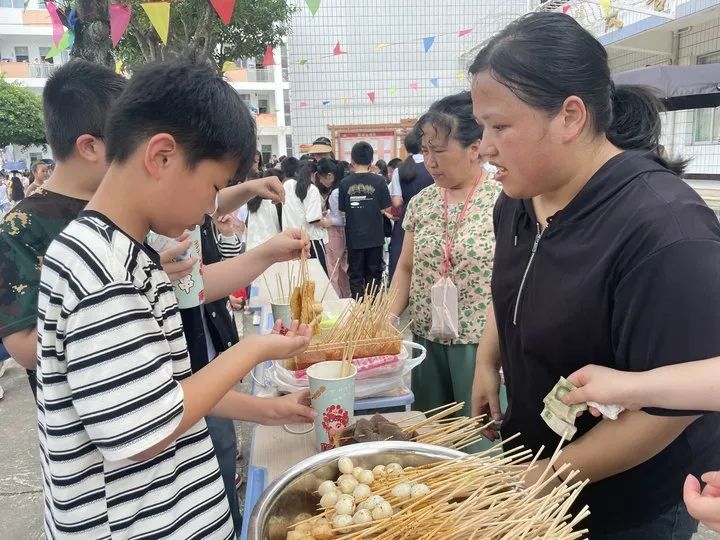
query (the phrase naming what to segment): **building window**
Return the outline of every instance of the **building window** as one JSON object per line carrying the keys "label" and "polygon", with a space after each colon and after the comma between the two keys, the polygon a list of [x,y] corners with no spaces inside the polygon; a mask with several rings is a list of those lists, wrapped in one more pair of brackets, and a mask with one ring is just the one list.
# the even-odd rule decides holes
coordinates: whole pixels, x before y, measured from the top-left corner
{"label": "building window", "polygon": [[15,60],[18,62],[29,62],[29,50],[27,46],[15,46],[14,48],[15,56]]}
{"label": "building window", "polygon": [[270,161],[272,153],[272,145],[263,144],[261,145],[261,149],[262,159],[264,164],[268,164]]}
{"label": "building window", "polygon": [[[714,108],[696,109],[694,112],[694,120],[693,139],[695,143],[715,143],[720,142],[720,106]],[[698,57],[697,64],[711,64],[720,63],[720,51],[715,52]]]}
{"label": "building window", "polygon": [[261,98],[262,99],[258,99],[258,108],[260,114],[268,113],[269,105],[269,101],[270,100]]}
{"label": "building window", "polygon": [[54,58],[45,59],[47,55],[51,49],[50,47],[39,47],[39,50],[40,60],[43,61],[50,63],[54,63]]}
{"label": "building window", "polygon": [[24,0],[0,0],[0,8],[19,8],[21,9],[25,7],[24,4]]}

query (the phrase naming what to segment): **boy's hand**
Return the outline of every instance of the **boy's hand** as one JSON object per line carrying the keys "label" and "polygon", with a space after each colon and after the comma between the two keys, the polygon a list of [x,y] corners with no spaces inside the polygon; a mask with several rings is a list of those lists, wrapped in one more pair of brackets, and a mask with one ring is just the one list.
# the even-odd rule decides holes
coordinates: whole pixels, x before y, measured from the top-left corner
{"label": "boy's hand", "polygon": [[191,241],[189,239],[189,233],[185,232],[183,235],[177,238],[178,244],[160,253],[161,265],[168,276],[170,281],[173,282],[178,280],[189,273],[196,262],[198,258],[192,257],[186,260],[176,261],[175,259],[190,248]]}
{"label": "boy's hand", "polygon": [[[589,401],[606,404],[618,404],[629,410],[637,411],[643,406],[640,386],[637,380],[640,374],[636,373],[620,371],[597,365],[587,365],[569,376],[568,380],[579,388],[565,395],[562,401],[568,405],[587,402]],[[600,412],[591,406],[590,411],[594,416],[601,416]]]}
{"label": "boy's hand", "polygon": [[702,480],[707,483],[705,487],[701,492],[701,486],[699,481],[691,474],[686,478],[683,490],[684,501],[691,516],[700,521],[708,527],[716,531],[720,532],[720,472],[709,472],[702,475]]}
{"label": "boy's hand", "polygon": [[245,306],[245,298],[241,298],[230,295],[229,297],[229,301],[230,305],[233,310],[234,311],[238,311],[242,310]]}
{"label": "boy's hand", "polygon": [[299,258],[304,251],[306,256],[309,256],[310,242],[307,236],[299,229],[288,229],[270,239],[260,247],[266,251],[268,257],[274,262],[282,262]]}
{"label": "boy's hand", "polygon": [[277,426],[285,424],[289,424],[308,423],[312,422],[317,414],[310,406],[310,399],[309,390],[304,390],[298,392],[279,397],[272,398],[268,398],[259,423],[270,426]]}
{"label": "boy's hand", "polygon": [[275,176],[268,177],[254,180],[248,180],[246,182],[256,196],[269,200],[274,204],[283,203],[285,202],[285,191],[282,183],[279,178]]}

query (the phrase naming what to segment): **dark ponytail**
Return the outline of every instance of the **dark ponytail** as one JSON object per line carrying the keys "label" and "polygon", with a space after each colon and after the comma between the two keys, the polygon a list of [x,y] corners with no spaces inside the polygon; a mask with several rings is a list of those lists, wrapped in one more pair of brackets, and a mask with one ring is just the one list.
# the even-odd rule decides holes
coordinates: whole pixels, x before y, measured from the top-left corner
{"label": "dark ponytail", "polygon": [[[585,103],[592,127],[597,134],[604,134],[617,146],[626,150],[657,150],[660,128],[659,108],[654,104],[658,101],[645,90],[613,88],[606,49],[570,15],[551,12],[533,12],[517,19],[491,38],[479,52],[469,69],[471,76],[488,70],[493,78],[513,92],[519,100],[549,115],[556,115],[568,97],[577,96]],[[640,107],[634,111],[630,108],[635,105]]]}
{"label": "dark ponytail", "polygon": [[664,150],[660,142],[662,127],[660,114],[664,109],[660,101],[650,88],[633,85],[621,85],[617,87],[611,86],[613,111],[612,122],[606,134],[608,139],[619,148],[628,149],[647,150],[658,155],[666,167],[678,175],[682,175],[688,162],[684,160],[670,160],[664,154]]}
{"label": "dark ponytail", "polygon": [[314,161],[307,160],[302,163],[298,170],[295,178],[296,180],[295,193],[300,200],[300,201],[304,201],[307,195],[309,188],[312,183],[312,176],[317,170],[317,168]]}
{"label": "dark ponytail", "polygon": [[407,157],[398,168],[398,175],[401,183],[409,183],[414,179],[418,171],[418,167],[413,157],[414,154],[419,154],[421,151],[421,136],[416,126],[409,131],[404,140],[404,145],[408,153]]}

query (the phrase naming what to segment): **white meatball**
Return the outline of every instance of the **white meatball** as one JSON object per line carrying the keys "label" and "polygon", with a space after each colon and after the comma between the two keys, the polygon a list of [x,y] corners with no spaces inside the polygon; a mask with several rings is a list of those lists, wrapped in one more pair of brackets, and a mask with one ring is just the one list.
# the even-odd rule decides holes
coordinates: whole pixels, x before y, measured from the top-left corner
{"label": "white meatball", "polygon": [[352,515],[355,509],[355,502],[353,497],[349,495],[341,495],[335,505],[334,509],[336,514],[345,515]]}
{"label": "white meatball", "polygon": [[318,493],[322,496],[329,492],[334,491],[336,490],[336,486],[334,482],[330,480],[325,480],[327,481],[322,482],[318,488]]}
{"label": "white meatball", "polygon": [[374,520],[379,520],[391,517],[393,514],[393,510],[391,506],[387,501],[383,501],[383,502],[372,510],[372,516]]}
{"label": "white meatball", "polygon": [[368,470],[363,470],[359,475],[357,479],[362,484],[370,485],[374,482],[375,478],[375,477],[372,471]]}
{"label": "white meatball", "polygon": [[333,517],[332,523],[333,527],[341,532],[346,532],[346,527],[353,525],[353,518],[351,515],[343,514],[338,514]]}
{"label": "white meatball", "polygon": [[394,463],[390,463],[386,466],[386,470],[387,474],[392,476],[400,474],[403,472],[403,466],[398,463],[392,462]]}
{"label": "white meatball", "polygon": [[373,520],[371,512],[367,510],[362,509],[357,511],[353,517],[353,523],[359,525],[368,523]]}
{"label": "white meatball", "polygon": [[372,495],[360,505],[366,509],[371,511],[385,501],[384,497],[377,495]]}
{"label": "white meatball", "polygon": [[351,475],[353,474],[344,474],[340,476],[339,475],[337,482],[338,486],[340,482],[346,479],[353,479],[355,478]]}
{"label": "white meatball", "polygon": [[411,485],[407,483],[400,483],[393,487],[391,491],[391,496],[401,499],[406,499],[411,497],[411,493],[412,489]]}
{"label": "white meatball", "polygon": [[352,494],[352,495],[357,502],[363,501],[372,495],[372,492],[369,486],[365,484],[359,484],[355,489]]}
{"label": "white meatball", "polygon": [[372,469],[372,472],[375,477],[380,478],[384,477],[387,473],[386,468],[384,465],[378,465]]}
{"label": "white meatball", "polygon": [[430,489],[425,483],[419,483],[412,486],[411,492],[411,496],[414,498],[422,497],[431,493]]}
{"label": "white meatball", "polygon": [[326,493],[321,497],[320,504],[322,508],[333,508],[337,504],[339,496],[337,491],[334,488],[333,491]]}
{"label": "white meatball", "polygon": [[339,471],[343,474],[352,474],[354,467],[354,465],[351,459],[346,457],[343,457],[338,460],[338,467]]}
{"label": "white meatball", "polygon": [[356,480],[359,480],[359,477],[363,470],[365,470],[361,467],[357,466],[353,468],[352,475]]}
{"label": "white meatball", "polygon": [[352,494],[355,489],[359,483],[355,478],[351,477],[346,477],[339,481],[338,482],[338,486],[344,494]]}

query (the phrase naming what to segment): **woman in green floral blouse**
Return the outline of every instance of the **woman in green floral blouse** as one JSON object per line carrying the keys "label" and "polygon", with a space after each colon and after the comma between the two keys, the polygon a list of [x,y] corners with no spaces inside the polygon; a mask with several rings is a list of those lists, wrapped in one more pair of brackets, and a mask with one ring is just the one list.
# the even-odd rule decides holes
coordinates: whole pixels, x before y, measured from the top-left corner
{"label": "woman in green floral blouse", "polygon": [[[490,283],[494,249],[493,207],[500,190],[499,186],[488,177],[479,154],[482,130],[473,117],[471,96],[467,91],[445,98],[435,103],[417,124],[422,136],[422,148],[426,166],[436,182],[416,195],[408,205],[404,221],[405,239],[397,268],[391,287],[398,292],[391,312],[399,316],[409,305],[414,339],[428,349],[427,359],[411,374],[416,410],[428,410],[454,401],[466,403],[462,413],[469,416],[476,351],[485,323],[485,312],[491,300]],[[452,340],[438,339],[431,336],[431,288],[440,278],[446,257],[446,239],[450,255],[448,274],[458,289],[458,337]],[[447,193],[447,212],[445,203]]]}

